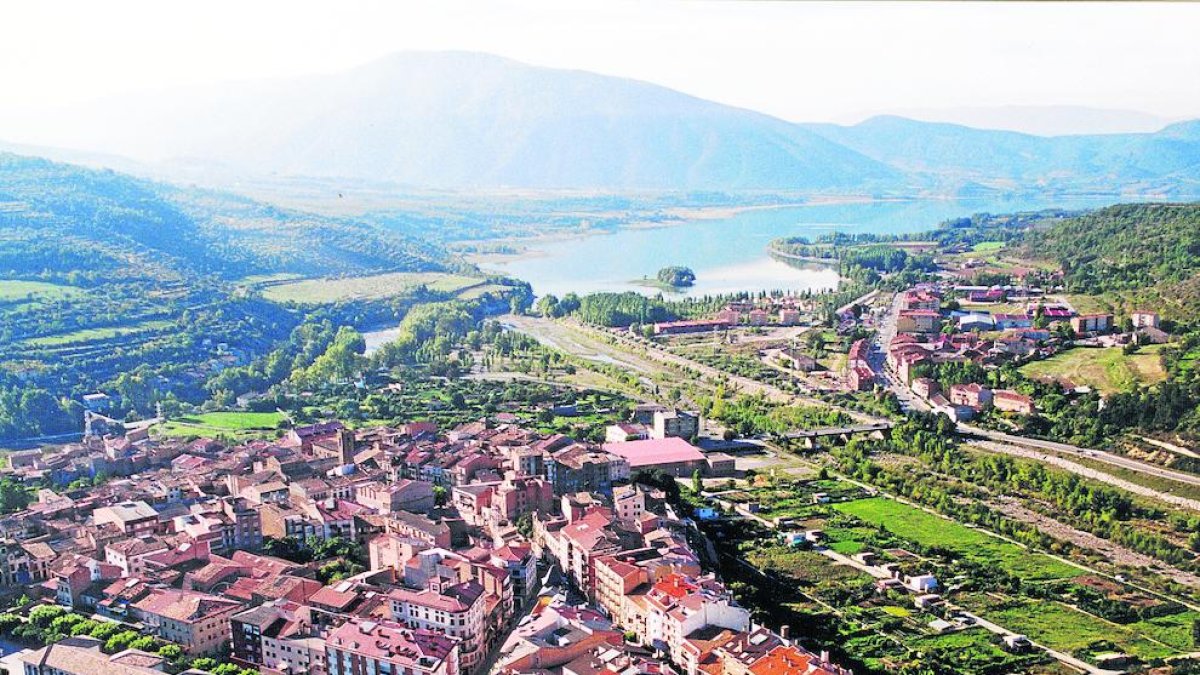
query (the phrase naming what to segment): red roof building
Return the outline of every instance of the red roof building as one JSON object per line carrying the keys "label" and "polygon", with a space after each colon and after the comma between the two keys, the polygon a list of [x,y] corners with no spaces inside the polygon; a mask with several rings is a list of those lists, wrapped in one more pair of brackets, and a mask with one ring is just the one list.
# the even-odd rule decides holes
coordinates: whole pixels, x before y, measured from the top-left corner
{"label": "red roof building", "polygon": [[677,476],[691,475],[694,470],[706,471],[707,465],[704,455],[694,446],[683,438],[675,437],[658,438],[617,443],[607,443],[602,446],[604,450],[627,461],[631,470],[643,468],[657,468]]}

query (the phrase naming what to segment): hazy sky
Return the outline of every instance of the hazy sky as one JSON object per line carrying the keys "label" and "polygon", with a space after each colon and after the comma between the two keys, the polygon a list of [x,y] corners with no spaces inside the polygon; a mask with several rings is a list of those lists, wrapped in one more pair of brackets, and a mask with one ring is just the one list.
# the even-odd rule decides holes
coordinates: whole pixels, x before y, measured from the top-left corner
{"label": "hazy sky", "polygon": [[1170,118],[1200,115],[1200,3],[938,3],[570,2],[411,3],[403,2],[208,0],[204,2],[44,1],[7,4],[0,32],[0,106],[20,107],[69,104],[109,95],[168,86],[341,70],[398,50],[457,49],[490,52],[541,65],[582,69],[652,81],[706,98],[750,108],[798,121],[854,121],[873,112],[967,106],[1070,104],[1143,111]]}

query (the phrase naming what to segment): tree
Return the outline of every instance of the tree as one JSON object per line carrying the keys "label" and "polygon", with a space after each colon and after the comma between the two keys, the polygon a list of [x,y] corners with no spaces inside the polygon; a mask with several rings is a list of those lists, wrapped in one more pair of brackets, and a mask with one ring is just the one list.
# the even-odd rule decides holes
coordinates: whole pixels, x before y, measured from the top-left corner
{"label": "tree", "polygon": [[74,624],[70,630],[70,635],[75,636],[90,635],[96,628],[100,622],[92,619],[85,619]]}
{"label": "tree", "polygon": [[210,657],[199,657],[194,659],[190,662],[189,667],[193,669],[212,672],[218,665],[218,662],[214,659]]}
{"label": "tree", "polygon": [[67,614],[67,610],[61,606],[53,605],[42,605],[30,611],[28,616],[31,623],[36,626],[43,629],[48,628],[54,620]]}
{"label": "tree", "polygon": [[131,643],[140,638],[140,633],[130,630],[126,630],[117,633],[108,638],[104,645],[104,650],[108,653],[115,653],[128,649]]}
{"label": "tree", "polygon": [[27,507],[31,500],[30,494],[27,488],[20,484],[8,478],[0,479],[0,513],[9,513],[21,510]]}
{"label": "tree", "polygon": [[157,640],[152,636],[144,635],[130,642],[129,649],[139,650],[149,652],[154,652],[157,646]]}
{"label": "tree", "polygon": [[6,635],[11,634],[14,628],[21,625],[23,623],[19,616],[11,613],[0,614],[0,634]]}
{"label": "tree", "polygon": [[703,482],[701,477],[701,473],[699,469],[694,469],[691,478],[691,487],[693,492],[698,495],[703,491]]}
{"label": "tree", "polygon": [[447,503],[449,494],[447,489],[444,486],[438,485],[433,486],[433,494],[436,506],[443,506]]}
{"label": "tree", "polygon": [[657,278],[659,282],[676,288],[683,287],[693,286],[696,278],[695,273],[689,268],[681,266],[668,266],[659,270],[657,274]]}
{"label": "tree", "polygon": [[539,314],[546,318],[554,318],[562,315],[559,306],[559,301],[557,297],[552,294],[548,294],[541,297],[536,304],[536,308]]}
{"label": "tree", "polygon": [[121,629],[119,624],[113,622],[103,621],[98,623],[88,635],[99,640],[105,641],[112,636],[118,633]]}
{"label": "tree", "polygon": [[160,646],[157,652],[159,656],[173,662],[179,660],[183,655],[183,649],[178,645],[169,643]]}

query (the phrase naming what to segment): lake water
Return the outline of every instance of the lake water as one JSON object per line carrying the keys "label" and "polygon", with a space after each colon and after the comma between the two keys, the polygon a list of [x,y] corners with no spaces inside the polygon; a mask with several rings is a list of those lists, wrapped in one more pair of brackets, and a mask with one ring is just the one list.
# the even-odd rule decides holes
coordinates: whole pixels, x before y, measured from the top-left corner
{"label": "lake water", "polygon": [[908,233],[928,230],[947,219],[983,212],[1002,213],[1049,208],[1079,208],[1103,206],[1118,200],[1077,198],[1064,200],[958,201],[953,200],[823,204],[746,211],[724,218],[696,220],[673,226],[648,229],[624,229],[614,233],[532,244],[533,254],[515,259],[483,263],[482,267],[530,282],[538,295],[633,290],[652,295],[661,291],[630,282],[655,275],[660,268],[670,265],[688,266],[697,274],[696,284],[683,294],[693,296],[757,290],[819,290],[831,288],[837,283],[837,273],[827,266],[784,263],[769,256],[765,249],[771,240],[785,236],[815,236],[836,231],[852,233]]}

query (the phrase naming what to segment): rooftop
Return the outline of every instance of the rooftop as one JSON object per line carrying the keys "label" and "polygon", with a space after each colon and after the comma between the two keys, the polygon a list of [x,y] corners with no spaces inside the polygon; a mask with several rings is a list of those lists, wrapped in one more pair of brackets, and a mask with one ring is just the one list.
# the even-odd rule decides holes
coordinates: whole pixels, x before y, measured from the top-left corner
{"label": "rooftop", "polygon": [[688,462],[704,462],[704,456],[698,449],[686,440],[676,437],[662,438],[603,444],[603,449],[627,460],[632,468],[665,464]]}

